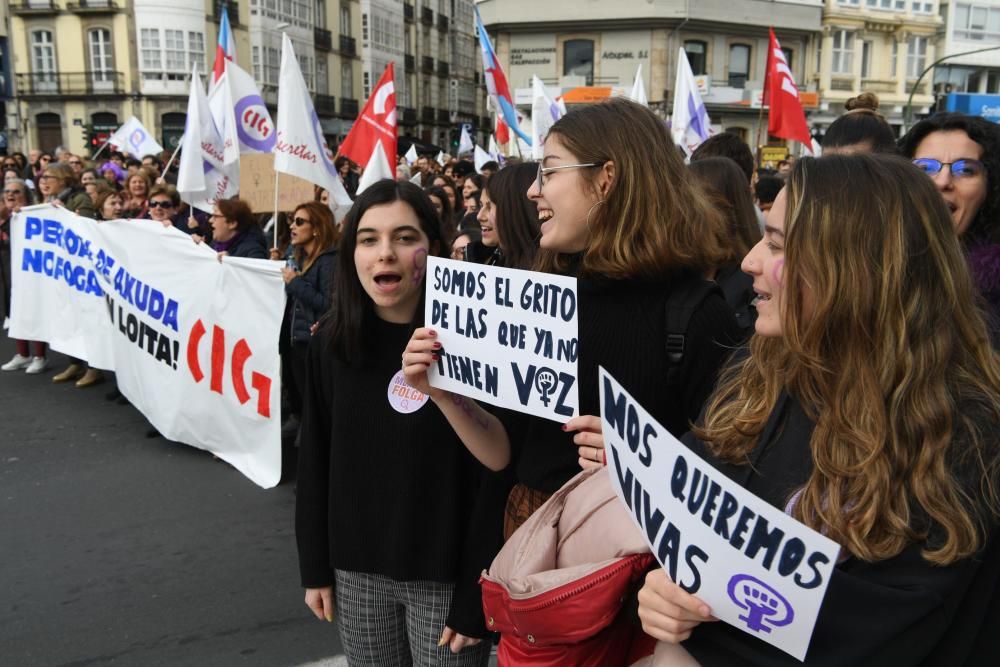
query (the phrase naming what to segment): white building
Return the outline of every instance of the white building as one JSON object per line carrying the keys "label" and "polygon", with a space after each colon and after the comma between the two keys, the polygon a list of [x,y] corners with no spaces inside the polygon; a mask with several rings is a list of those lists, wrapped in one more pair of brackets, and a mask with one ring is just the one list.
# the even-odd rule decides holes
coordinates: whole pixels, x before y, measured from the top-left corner
{"label": "white building", "polygon": [[1000,0],[942,0],[940,12],[945,21],[945,31],[943,40],[939,42],[939,57],[996,47],[996,50],[950,58],[939,65],[935,70],[935,92],[942,94],[950,92],[992,94],[1000,93]]}

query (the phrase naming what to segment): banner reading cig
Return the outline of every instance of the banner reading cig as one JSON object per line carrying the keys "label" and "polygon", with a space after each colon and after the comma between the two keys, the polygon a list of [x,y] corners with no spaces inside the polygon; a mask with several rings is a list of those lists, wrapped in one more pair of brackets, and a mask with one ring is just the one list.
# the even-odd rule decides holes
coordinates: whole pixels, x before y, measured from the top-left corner
{"label": "banner reading cig", "polygon": [[604,368],[600,368],[600,404],[609,473],[614,486],[672,581],[706,602],[716,617],[800,659],[805,659],[815,622],[839,553],[839,546],[730,480],[683,445],[643,409]]}
{"label": "banner reading cig", "polygon": [[430,369],[429,378],[431,385],[489,403],[564,423],[577,414],[578,400],[577,372],[578,340],[576,280],[562,276],[488,266],[431,257],[427,264],[425,324],[437,331],[442,347],[439,362]]}

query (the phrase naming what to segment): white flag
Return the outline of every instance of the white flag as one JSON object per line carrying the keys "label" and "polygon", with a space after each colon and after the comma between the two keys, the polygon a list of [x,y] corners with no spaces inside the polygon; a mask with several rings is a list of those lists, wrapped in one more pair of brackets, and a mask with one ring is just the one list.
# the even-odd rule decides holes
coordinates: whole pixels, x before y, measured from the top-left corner
{"label": "white flag", "polygon": [[444,151],[440,151],[436,158],[437,163],[442,167],[446,166],[447,162],[446,155],[442,152]]}
{"label": "white flag", "polygon": [[474,145],[465,125],[463,125],[461,131],[460,142],[458,150],[459,155],[461,155],[472,152],[474,149]]}
{"label": "white flag", "polygon": [[234,62],[226,61],[226,77],[229,87],[241,153],[269,153],[273,151],[276,139],[274,123],[266,105],[252,77]]}
{"label": "white flag", "polygon": [[109,139],[108,143],[116,149],[127,152],[138,158],[148,155],[161,153],[164,149],[152,136],[135,116],[131,116]]}
{"label": "white flag", "polygon": [[228,72],[225,72],[207,98],[213,119],[223,140],[224,157],[223,161],[225,165],[238,164],[240,157],[240,144],[237,130]]}
{"label": "white flag", "polygon": [[274,169],[279,172],[288,173],[318,185],[329,192],[331,201],[343,206],[350,206],[352,202],[340,179],[333,162],[333,157],[326,142],[310,96],[294,53],[291,41],[284,33],[279,86],[278,107],[280,111],[277,124]]}
{"label": "white flag", "polygon": [[531,155],[536,160],[542,159],[544,150],[544,140],[550,128],[565,112],[565,107],[562,107],[548,95],[542,82],[537,76],[532,76],[533,97],[532,104],[532,122],[533,130]]}
{"label": "white flag", "polygon": [[491,134],[489,139],[488,150],[490,155],[493,160],[499,162],[500,160],[500,150],[498,146],[494,135]]}
{"label": "white flag", "polygon": [[224,144],[213,119],[196,65],[192,73],[185,131],[182,142],[177,188],[183,200],[192,206],[211,213],[215,200],[232,197],[239,191],[239,176],[238,163],[225,167],[224,162]]}
{"label": "white flag", "polygon": [[629,96],[631,100],[644,106],[648,107],[648,101],[642,76],[642,64],[640,63],[638,67],[631,92]]}
{"label": "white flag", "polygon": [[475,144],[474,149],[474,164],[477,173],[482,174],[482,166],[491,161],[495,161],[493,157],[479,146]]}
{"label": "white flag", "polygon": [[710,121],[704,104],[699,93],[684,48],[679,48],[677,75],[674,90],[673,113],[671,119],[671,132],[673,140],[690,156],[696,148],[712,134]]}
{"label": "white flag", "polygon": [[418,160],[418,156],[417,152],[415,148],[415,144],[411,144],[410,149],[406,152],[405,157],[409,165],[414,164]]}
{"label": "white flag", "polygon": [[376,144],[371,157],[361,176],[357,190],[357,194],[361,194],[368,187],[379,180],[388,179],[395,179],[395,172],[387,159],[385,150],[380,140],[376,140]]}
{"label": "white flag", "polygon": [[418,170],[409,178],[410,182],[423,188],[423,173]]}

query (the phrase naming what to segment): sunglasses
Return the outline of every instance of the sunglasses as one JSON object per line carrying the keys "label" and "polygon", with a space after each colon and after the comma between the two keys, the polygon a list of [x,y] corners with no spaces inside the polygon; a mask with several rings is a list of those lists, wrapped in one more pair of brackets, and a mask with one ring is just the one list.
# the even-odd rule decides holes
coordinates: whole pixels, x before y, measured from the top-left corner
{"label": "sunglasses", "polygon": [[980,160],[972,159],[960,159],[950,163],[930,158],[919,158],[911,161],[925,173],[931,176],[936,176],[945,166],[949,167],[952,178],[969,178],[977,176],[985,172],[985,166]]}
{"label": "sunglasses", "polygon": [[300,217],[295,217],[291,222],[296,226],[301,226],[311,224],[311,220]]}
{"label": "sunglasses", "polygon": [[173,208],[174,206],[171,201],[150,201],[147,205],[151,208]]}
{"label": "sunglasses", "polygon": [[563,165],[552,167],[543,168],[539,162],[536,180],[537,189],[540,195],[545,181],[545,176],[552,172],[561,170],[602,166],[605,163],[587,163],[581,164]]}

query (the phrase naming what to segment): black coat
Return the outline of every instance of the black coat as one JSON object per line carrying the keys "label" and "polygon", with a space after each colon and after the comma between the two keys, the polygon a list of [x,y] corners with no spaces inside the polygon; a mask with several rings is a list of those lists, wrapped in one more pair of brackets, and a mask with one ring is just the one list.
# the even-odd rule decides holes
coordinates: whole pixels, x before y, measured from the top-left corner
{"label": "black coat", "polygon": [[267,240],[263,232],[259,226],[253,225],[236,237],[227,250],[227,254],[232,257],[239,257],[261,259],[267,259],[269,255],[268,251]]}
{"label": "black coat", "polygon": [[291,343],[308,343],[311,337],[310,328],[328,310],[330,303],[330,296],[336,260],[336,247],[331,247],[320,254],[306,272],[286,284],[285,290],[289,300],[289,314],[288,323]]}
{"label": "black coat", "polygon": [[[997,630],[1000,559],[1000,534],[995,517],[990,523],[989,540],[980,554],[945,567],[932,565],[921,557],[922,544],[912,544],[896,556],[873,564],[849,557],[834,569],[804,663],[737,629],[720,622],[700,624],[683,646],[705,667],[736,665],[883,666],[973,666],[995,664],[1000,638]],[[814,426],[797,401],[783,393],[779,399],[746,466],[721,463],[689,432],[683,442],[722,472],[773,505],[783,509],[791,494],[805,483],[813,468],[809,444]],[[995,426],[985,417],[981,433],[995,442]],[[959,480],[967,488],[975,482]]]}

